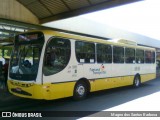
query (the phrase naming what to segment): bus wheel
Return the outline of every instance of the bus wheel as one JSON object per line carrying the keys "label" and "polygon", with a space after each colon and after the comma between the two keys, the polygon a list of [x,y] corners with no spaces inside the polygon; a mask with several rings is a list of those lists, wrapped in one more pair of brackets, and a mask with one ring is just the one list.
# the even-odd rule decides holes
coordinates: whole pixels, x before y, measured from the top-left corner
{"label": "bus wheel", "polygon": [[85,82],[81,81],[79,82],[77,82],[75,86],[74,91],[73,98],[76,100],[80,100],[84,99],[87,95],[87,84],[86,86]]}
{"label": "bus wheel", "polygon": [[136,75],[133,82],[133,86],[137,88],[138,87],[139,87],[141,83],[140,76],[138,75]]}

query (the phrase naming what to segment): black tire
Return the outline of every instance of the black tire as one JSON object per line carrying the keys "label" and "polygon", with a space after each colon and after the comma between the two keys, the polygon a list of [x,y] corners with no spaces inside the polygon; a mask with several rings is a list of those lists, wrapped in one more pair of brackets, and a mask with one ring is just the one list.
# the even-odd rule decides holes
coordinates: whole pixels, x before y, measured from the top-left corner
{"label": "black tire", "polygon": [[138,88],[141,84],[140,76],[138,75],[136,75],[133,82],[133,86],[136,88]]}
{"label": "black tire", "polygon": [[88,91],[86,83],[82,81],[78,82],[77,82],[75,86],[74,91],[73,98],[76,100],[81,100],[85,98],[86,98]]}

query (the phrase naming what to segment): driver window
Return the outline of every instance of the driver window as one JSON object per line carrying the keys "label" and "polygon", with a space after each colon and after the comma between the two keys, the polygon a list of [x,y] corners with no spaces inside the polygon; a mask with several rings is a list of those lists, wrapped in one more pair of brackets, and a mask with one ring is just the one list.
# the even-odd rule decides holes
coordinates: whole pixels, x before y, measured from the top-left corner
{"label": "driver window", "polygon": [[68,39],[56,38],[52,38],[48,43],[46,49],[45,54],[43,71],[45,75],[51,75],[59,72],[64,69],[67,65],[69,61],[70,57],[71,50],[70,49],[70,41]]}

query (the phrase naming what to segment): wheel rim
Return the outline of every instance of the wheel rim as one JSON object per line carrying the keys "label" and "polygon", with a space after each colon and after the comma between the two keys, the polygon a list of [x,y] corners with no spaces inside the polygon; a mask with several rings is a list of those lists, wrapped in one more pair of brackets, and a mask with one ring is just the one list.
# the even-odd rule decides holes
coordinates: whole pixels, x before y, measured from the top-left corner
{"label": "wheel rim", "polygon": [[81,96],[83,96],[85,92],[85,87],[83,85],[79,85],[76,90],[77,93]]}
{"label": "wheel rim", "polygon": [[135,86],[139,86],[140,82],[139,78],[136,78],[135,81]]}

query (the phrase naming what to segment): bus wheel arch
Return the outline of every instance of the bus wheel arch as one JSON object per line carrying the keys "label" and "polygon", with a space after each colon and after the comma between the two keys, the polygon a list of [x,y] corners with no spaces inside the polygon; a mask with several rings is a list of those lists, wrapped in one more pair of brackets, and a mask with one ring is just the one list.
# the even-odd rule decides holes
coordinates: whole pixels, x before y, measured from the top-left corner
{"label": "bus wheel arch", "polygon": [[83,79],[80,79],[76,82],[73,93],[73,98],[76,100],[81,100],[85,98],[86,98],[87,95],[90,91],[90,85],[89,81],[85,78],[81,78]]}
{"label": "bus wheel arch", "polygon": [[137,88],[141,85],[141,77],[139,73],[138,73],[134,76],[133,85],[136,89]]}

